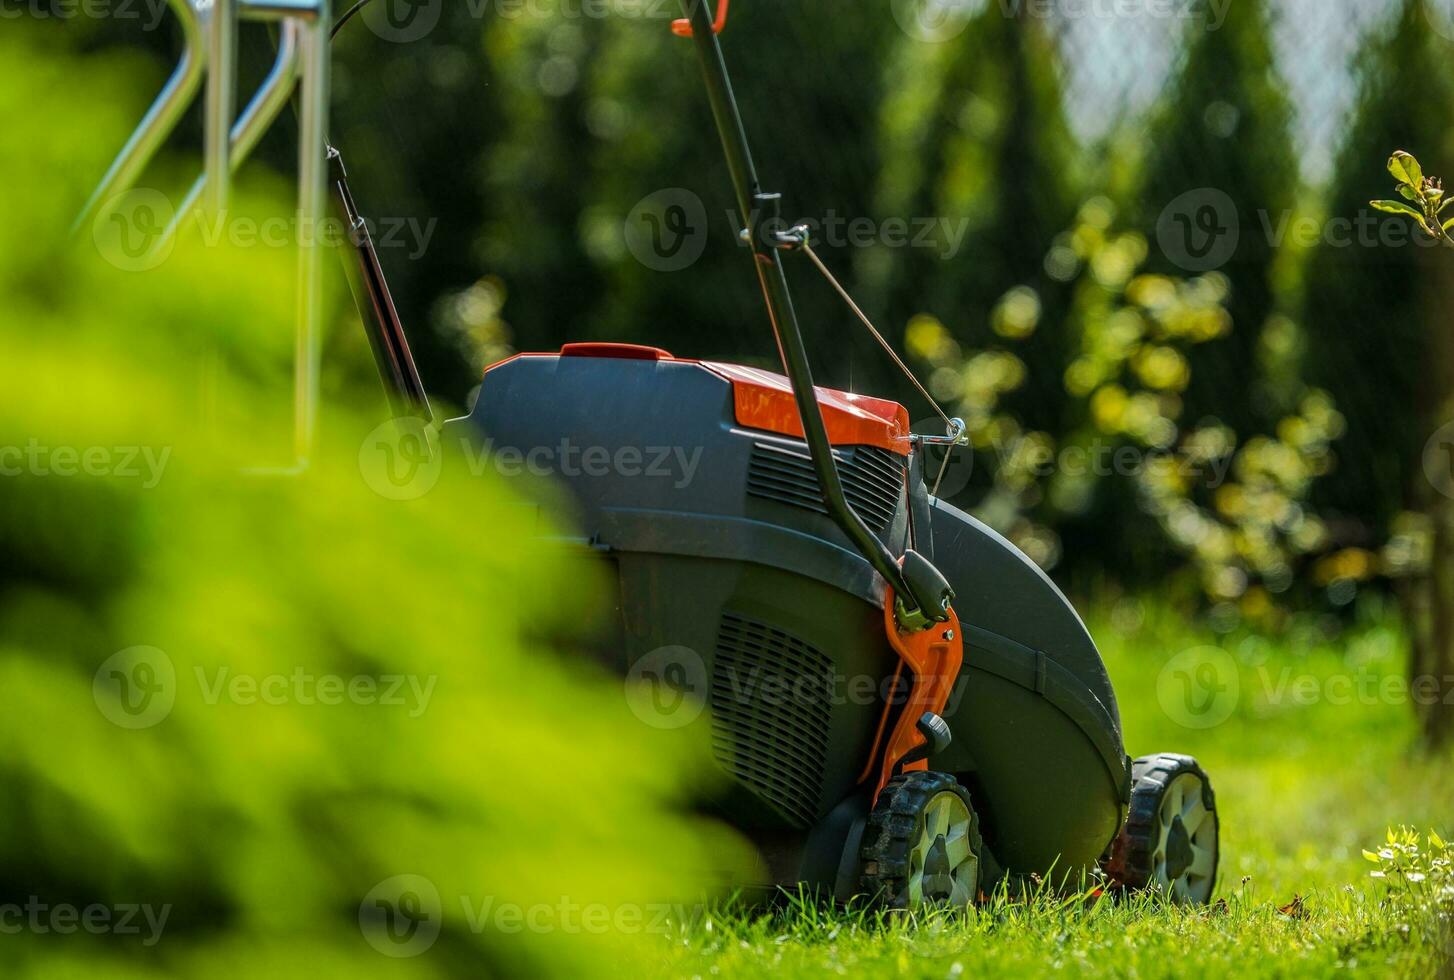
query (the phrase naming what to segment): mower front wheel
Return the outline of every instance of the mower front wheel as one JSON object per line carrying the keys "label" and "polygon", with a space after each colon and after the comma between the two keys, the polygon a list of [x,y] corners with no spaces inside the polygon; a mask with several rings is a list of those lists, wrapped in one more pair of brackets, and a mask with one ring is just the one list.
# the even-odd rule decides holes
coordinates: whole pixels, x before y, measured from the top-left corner
{"label": "mower front wheel", "polygon": [[924,906],[968,907],[979,894],[983,846],[977,817],[967,791],[950,774],[920,771],[901,774],[890,780],[879,795],[865,828],[862,851],[863,871],[861,882],[864,891],[892,909],[912,909]]}
{"label": "mower front wheel", "polygon": [[1132,770],[1133,785],[1127,822],[1116,840],[1106,870],[1112,879],[1130,890],[1155,889],[1179,904],[1202,905],[1209,903],[1219,863],[1218,817],[1211,782],[1194,757],[1166,753],[1134,759]]}

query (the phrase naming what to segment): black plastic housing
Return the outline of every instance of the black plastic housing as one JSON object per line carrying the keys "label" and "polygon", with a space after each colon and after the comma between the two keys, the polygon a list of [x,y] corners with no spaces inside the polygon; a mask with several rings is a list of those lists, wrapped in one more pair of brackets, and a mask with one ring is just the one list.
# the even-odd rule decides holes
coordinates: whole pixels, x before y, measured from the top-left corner
{"label": "black plastic housing", "polygon": [[[584,551],[609,564],[618,588],[617,634],[608,644],[611,667],[624,673],[664,652],[700,664],[704,725],[733,790],[718,804],[721,814],[760,845],[775,884],[812,883],[840,893],[855,876],[843,863],[872,788],[861,785],[898,662],[883,633],[883,582],[826,513],[805,444],[799,439],[741,427],[735,419],[732,383],[693,361],[525,354],[488,370],[470,416],[446,424],[444,446],[478,460],[511,460],[490,470],[562,485],[576,505]],[[1049,579],[1009,543],[969,516],[930,497],[917,479],[910,494],[907,457],[873,446],[837,446],[834,451],[851,505],[896,557],[912,546],[936,564],[950,582],[965,635],[965,666],[944,716],[954,734],[951,746],[928,765],[955,774],[972,792],[988,844],[1001,865],[1018,872],[1092,867],[1120,828],[1128,780],[1118,710],[1105,668],[1081,620]],[[912,541],[910,509],[921,515]]]}

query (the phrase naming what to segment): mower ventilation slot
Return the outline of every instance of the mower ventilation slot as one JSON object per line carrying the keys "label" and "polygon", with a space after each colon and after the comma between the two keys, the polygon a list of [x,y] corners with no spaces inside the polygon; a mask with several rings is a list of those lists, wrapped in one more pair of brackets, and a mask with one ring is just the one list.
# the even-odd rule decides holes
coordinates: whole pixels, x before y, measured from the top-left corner
{"label": "mower ventilation slot", "polygon": [[725,613],[721,619],[710,692],[713,750],[718,762],[796,827],[810,826],[816,817],[828,748],[833,670],[831,660],[816,648],[783,631],[732,613]]}
{"label": "mower ventilation slot", "polygon": [[[881,533],[888,528],[898,507],[904,484],[902,460],[893,453],[876,447],[858,446],[847,449],[834,449],[834,455],[848,500],[854,510],[873,531]],[[826,515],[816,474],[805,446],[801,448],[763,442],[755,442],[750,461],[747,486],[749,495],[790,505]]]}

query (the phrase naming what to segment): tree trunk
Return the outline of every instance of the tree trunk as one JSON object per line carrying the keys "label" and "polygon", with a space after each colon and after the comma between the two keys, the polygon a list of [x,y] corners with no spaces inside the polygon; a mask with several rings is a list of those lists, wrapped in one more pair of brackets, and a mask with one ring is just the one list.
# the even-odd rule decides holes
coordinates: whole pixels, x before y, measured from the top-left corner
{"label": "tree trunk", "polygon": [[1411,460],[1407,500],[1427,518],[1430,541],[1428,569],[1418,581],[1409,583],[1415,591],[1411,616],[1407,601],[1405,606],[1412,651],[1409,681],[1425,747],[1438,750],[1454,741],[1454,683],[1454,445],[1447,439],[1447,429],[1454,421],[1454,346],[1450,341],[1449,311],[1454,310],[1454,270],[1448,248],[1425,249],[1419,256],[1423,297],[1423,368],[1417,389],[1411,393],[1424,423],[1426,442],[1420,459]]}
{"label": "tree trunk", "polygon": [[1418,706],[1425,745],[1435,750],[1454,741],[1454,672],[1454,500],[1436,493],[1429,509],[1433,535],[1431,563],[1427,578],[1429,635],[1427,644],[1413,678],[1416,699],[1426,702]]}

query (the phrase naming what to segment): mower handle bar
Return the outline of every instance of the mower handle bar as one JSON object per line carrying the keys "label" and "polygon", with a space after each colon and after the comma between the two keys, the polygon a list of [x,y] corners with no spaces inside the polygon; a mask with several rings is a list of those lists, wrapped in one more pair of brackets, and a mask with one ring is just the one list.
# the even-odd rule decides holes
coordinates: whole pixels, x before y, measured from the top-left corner
{"label": "mower handle bar", "polygon": [[[901,607],[900,623],[912,629],[943,618],[946,601],[934,593],[933,584],[917,576],[906,576],[899,561],[868,527],[848,502],[817,399],[811,368],[781,258],[782,243],[772,237],[769,229],[779,226],[779,195],[763,193],[718,37],[719,25],[713,22],[705,0],[680,0],[698,57],[714,119],[725,154],[739,209],[748,225],[743,234],[753,250],[756,270],[783,364],[791,385],[824,506],[857,551],[886,580]],[[727,3],[723,0],[718,7],[718,18],[725,18]]]}
{"label": "mower handle bar", "polygon": [[[322,311],[322,278],[319,228],[327,203],[327,131],[331,0],[167,0],[182,25],[184,45],[176,69],[94,190],[72,227],[73,234],[114,206],[121,195],[133,188],[194,99],[205,72],[203,175],[192,185],[152,248],[159,248],[174,238],[182,222],[200,203],[212,216],[221,217],[227,207],[232,174],[247,158],[296,88],[300,91],[297,204],[301,222],[296,288],[293,462],[288,467],[253,469],[258,474],[302,472],[313,452],[319,396],[319,357]],[[271,70],[235,123],[237,30],[240,19],[281,22],[278,53]]]}

